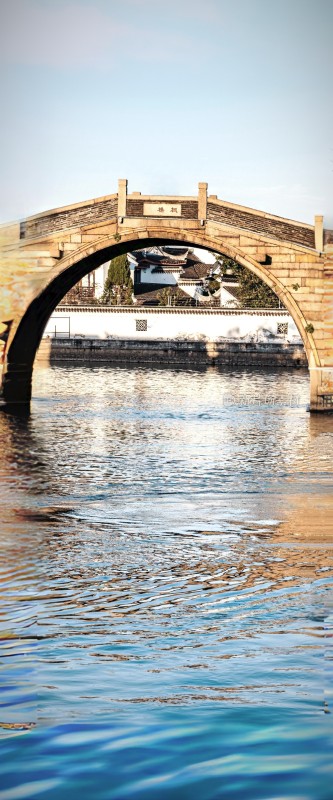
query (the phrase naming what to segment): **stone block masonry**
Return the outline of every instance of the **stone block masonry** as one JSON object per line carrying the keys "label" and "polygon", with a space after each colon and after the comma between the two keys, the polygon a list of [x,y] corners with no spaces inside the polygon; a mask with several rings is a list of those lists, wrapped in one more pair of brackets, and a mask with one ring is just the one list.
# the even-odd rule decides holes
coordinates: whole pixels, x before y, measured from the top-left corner
{"label": "stone block masonry", "polygon": [[289,221],[275,219],[271,216],[251,213],[247,210],[238,208],[230,205],[210,201],[208,205],[207,215],[209,220],[225,223],[234,227],[246,229],[262,234],[270,236],[275,239],[281,241],[286,241],[312,248],[314,248],[315,244],[314,231],[312,227],[304,225],[296,225]]}
{"label": "stone block masonry", "polygon": [[57,338],[59,339],[44,339],[38,351],[37,363],[85,363],[89,364],[106,363],[166,365],[187,367],[196,366],[208,366],[244,368],[307,368],[307,361],[303,346],[299,344],[282,343],[226,342],[212,343],[200,341],[125,339],[104,340],[87,338],[75,339]]}
{"label": "stone block masonry", "polygon": [[115,195],[106,200],[86,204],[76,207],[69,207],[59,211],[56,210],[47,214],[31,218],[25,222],[21,223],[20,234],[20,239],[28,239],[42,236],[72,228],[109,219],[117,214],[117,199]]}

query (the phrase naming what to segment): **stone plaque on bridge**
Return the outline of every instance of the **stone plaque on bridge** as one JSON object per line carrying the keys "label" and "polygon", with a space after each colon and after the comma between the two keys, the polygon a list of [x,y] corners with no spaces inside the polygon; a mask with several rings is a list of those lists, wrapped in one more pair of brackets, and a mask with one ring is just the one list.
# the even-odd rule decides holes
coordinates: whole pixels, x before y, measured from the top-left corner
{"label": "stone plaque on bridge", "polygon": [[181,204],[177,203],[153,202],[144,202],[143,214],[144,216],[163,217],[181,217]]}

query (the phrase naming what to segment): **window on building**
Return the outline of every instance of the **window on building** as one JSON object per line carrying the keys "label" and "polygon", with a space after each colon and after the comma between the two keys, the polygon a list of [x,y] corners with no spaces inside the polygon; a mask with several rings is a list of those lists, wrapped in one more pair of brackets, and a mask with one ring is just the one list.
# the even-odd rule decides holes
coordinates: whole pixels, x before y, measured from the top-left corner
{"label": "window on building", "polygon": [[281,323],[281,322],[277,324],[277,333],[285,335],[288,334],[288,323]]}
{"label": "window on building", "polygon": [[147,331],[147,319],[137,319],[135,320],[136,326],[136,331]]}

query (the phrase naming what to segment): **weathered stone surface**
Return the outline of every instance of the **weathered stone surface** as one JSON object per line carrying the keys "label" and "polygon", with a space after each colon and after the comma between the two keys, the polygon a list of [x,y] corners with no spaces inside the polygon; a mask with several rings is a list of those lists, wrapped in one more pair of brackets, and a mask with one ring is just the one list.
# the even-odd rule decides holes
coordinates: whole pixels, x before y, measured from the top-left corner
{"label": "weathered stone surface", "polygon": [[143,217],[143,209],[144,201],[140,199],[136,200],[132,199],[128,199],[127,201],[126,216],[129,217]]}
{"label": "weathered stone surface", "polygon": [[104,340],[87,338],[79,339],[43,340],[38,356],[40,361],[44,359],[53,363],[68,361],[99,362],[105,362],[172,363],[187,365],[191,363],[236,366],[278,367],[283,368],[289,367],[296,368],[308,366],[304,348],[298,344],[256,343],[245,343],[227,342],[209,343],[197,341],[157,340]]}
{"label": "weathered stone surface", "polygon": [[29,219],[21,223],[20,234],[20,239],[28,239],[34,237],[38,237],[60,231],[79,226],[94,221],[108,219],[117,214],[117,197],[111,197],[110,199],[99,202],[95,202],[75,208],[64,209],[52,212],[46,215],[37,216]]}
{"label": "weathered stone surface", "polygon": [[207,213],[207,217],[218,222],[225,222],[239,228],[244,228],[271,236],[276,239],[306,246],[306,247],[315,248],[314,231],[306,226],[297,226],[291,222],[286,222],[270,216],[263,216],[233,207],[208,201]]}

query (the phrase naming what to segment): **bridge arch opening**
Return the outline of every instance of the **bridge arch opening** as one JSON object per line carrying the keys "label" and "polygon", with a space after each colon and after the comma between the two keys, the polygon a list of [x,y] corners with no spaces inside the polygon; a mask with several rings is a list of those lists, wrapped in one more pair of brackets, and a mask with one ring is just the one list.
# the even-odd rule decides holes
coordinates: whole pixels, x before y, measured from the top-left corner
{"label": "bridge arch opening", "polygon": [[122,236],[120,240],[113,241],[108,238],[82,248],[61,259],[60,263],[55,266],[52,273],[40,292],[28,305],[16,329],[11,331],[8,339],[2,391],[4,402],[12,404],[29,404],[31,397],[32,375],[35,357],[48,320],[57,306],[66,294],[84,277],[105,262],[130,251],[161,245],[181,245],[209,250],[231,258],[252,272],[271,288],[289,312],[299,332],[304,344],[309,366],[316,363],[316,354],[306,332],[303,318],[297,305],[283,284],[271,275],[265,266],[244,255],[241,251],[226,244],[221,240],[202,235],[189,234],[185,239],[184,234],[175,230],[170,236],[170,228],[141,238],[132,234]]}

